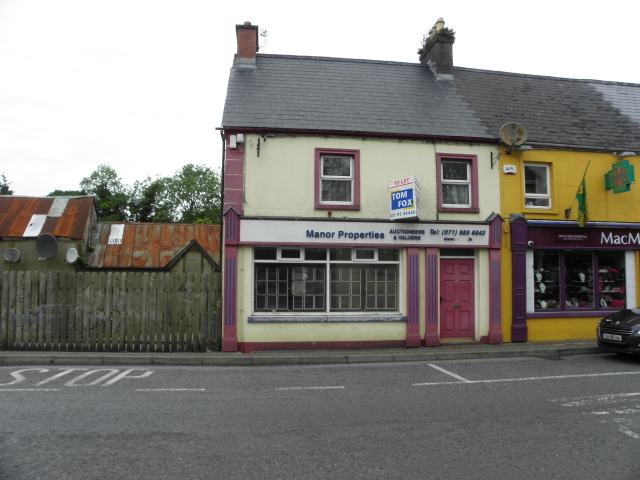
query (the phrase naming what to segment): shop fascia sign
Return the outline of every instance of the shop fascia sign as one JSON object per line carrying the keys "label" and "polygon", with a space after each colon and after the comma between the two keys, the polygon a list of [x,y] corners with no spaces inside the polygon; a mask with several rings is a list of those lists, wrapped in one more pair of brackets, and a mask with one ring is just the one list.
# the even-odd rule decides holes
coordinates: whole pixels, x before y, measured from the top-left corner
{"label": "shop fascia sign", "polygon": [[489,225],[481,224],[406,223],[400,224],[385,222],[297,221],[279,220],[244,219],[241,221],[240,242],[244,244],[294,244],[298,245],[311,244],[335,245],[344,244],[381,245],[443,245],[476,247],[489,246]]}
{"label": "shop fascia sign", "polygon": [[390,181],[388,185],[390,208],[390,219],[394,220],[404,219],[419,220],[420,187],[416,178],[412,176],[398,180]]}
{"label": "shop fascia sign", "polygon": [[529,229],[528,234],[528,241],[536,247],[549,248],[613,248],[640,249],[640,229],[606,228],[590,228],[579,231],[558,228],[542,227],[534,227]]}

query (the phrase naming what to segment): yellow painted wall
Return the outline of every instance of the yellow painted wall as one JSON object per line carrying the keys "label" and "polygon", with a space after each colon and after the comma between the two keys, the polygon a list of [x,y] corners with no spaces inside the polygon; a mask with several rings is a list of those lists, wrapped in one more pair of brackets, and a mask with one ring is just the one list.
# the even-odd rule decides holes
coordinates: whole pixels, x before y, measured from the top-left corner
{"label": "yellow painted wall", "polygon": [[[575,197],[584,174],[586,182],[589,210],[589,221],[606,222],[640,222],[640,187],[632,186],[629,192],[616,194],[605,188],[605,174],[612,169],[612,165],[621,160],[609,153],[578,152],[535,149],[521,152],[514,151],[509,155],[503,150],[500,159],[500,185],[502,200],[501,214],[505,220],[504,228],[502,266],[503,290],[502,302],[503,322],[503,335],[505,343],[511,341],[512,288],[510,280],[512,276],[512,258],[509,216],[513,214],[524,214],[526,219],[566,221],[577,221],[578,205]],[[595,328],[599,317],[587,317],[583,318],[561,318],[527,319],[528,339],[534,341],[595,338]],[[537,209],[527,208],[524,203],[524,163],[547,163],[550,167],[552,205],[550,209]],[[516,166],[516,175],[502,173],[504,165]],[[570,217],[565,217],[565,210],[571,208]]]}

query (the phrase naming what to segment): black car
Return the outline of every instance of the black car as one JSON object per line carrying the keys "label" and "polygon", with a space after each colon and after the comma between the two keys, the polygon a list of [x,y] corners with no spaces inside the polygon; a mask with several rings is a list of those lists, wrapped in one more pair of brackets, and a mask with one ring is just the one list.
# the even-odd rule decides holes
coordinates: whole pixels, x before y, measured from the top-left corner
{"label": "black car", "polygon": [[597,341],[600,348],[606,350],[621,353],[625,353],[640,354],[640,308],[633,308],[614,313],[600,320],[597,329]]}

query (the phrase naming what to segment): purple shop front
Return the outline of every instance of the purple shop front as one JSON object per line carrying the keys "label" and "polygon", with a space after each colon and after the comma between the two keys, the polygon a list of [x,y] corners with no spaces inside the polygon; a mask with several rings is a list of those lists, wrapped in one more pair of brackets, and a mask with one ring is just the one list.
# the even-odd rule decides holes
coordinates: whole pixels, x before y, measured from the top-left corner
{"label": "purple shop front", "polygon": [[637,306],[636,267],[636,250],[640,250],[640,224],[601,224],[580,228],[573,222],[567,225],[539,220],[526,220],[519,216],[511,219],[512,276],[513,280],[512,329],[512,342],[528,341],[527,319],[540,318],[575,318],[602,317],[621,309]]}
{"label": "purple shop front", "polygon": [[533,248],[554,248],[573,249],[578,248],[601,249],[640,249],[640,228],[572,228],[528,226],[527,231],[527,241],[532,243]]}

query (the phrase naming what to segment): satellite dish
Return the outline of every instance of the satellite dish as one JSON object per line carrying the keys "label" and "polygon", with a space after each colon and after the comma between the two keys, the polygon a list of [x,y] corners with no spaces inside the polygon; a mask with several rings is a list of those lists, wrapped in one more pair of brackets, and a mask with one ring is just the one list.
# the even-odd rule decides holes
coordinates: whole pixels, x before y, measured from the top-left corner
{"label": "satellite dish", "polygon": [[4,258],[5,262],[14,263],[19,261],[20,257],[20,253],[18,249],[14,248],[9,248],[5,250],[4,254]]}
{"label": "satellite dish", "polygon": [[512,146],[517,146],[523,144],[526,140],[528,135],[527,131],[525,127],[519,124],[511,122],[504,125],[500,128],[500,136],[502,140],[506,145]]}
{"label": "satellite dish", "polygon": [[39,236],[36,242],[36,249],[41,259],[48,259],[52,258],[56,255],[58,250],[58,246],[57,239],[53,235],[45,233]]}
{"label": "satellite dish", "polygon": [[68,263],[74,263],[78,258],[78,250],[72,247],[67,250],[66,256],[65,258]]}

